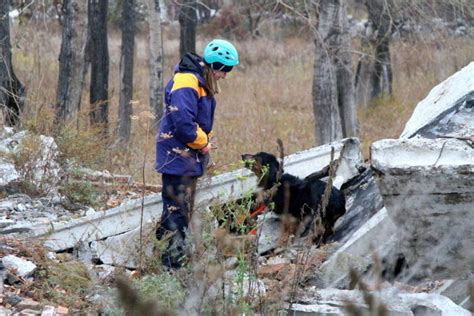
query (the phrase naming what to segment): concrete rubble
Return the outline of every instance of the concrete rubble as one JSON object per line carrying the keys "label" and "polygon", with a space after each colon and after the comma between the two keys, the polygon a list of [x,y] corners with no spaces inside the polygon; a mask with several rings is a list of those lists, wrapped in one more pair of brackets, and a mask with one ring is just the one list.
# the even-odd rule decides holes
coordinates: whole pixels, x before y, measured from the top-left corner
{"label": "concrete rubble", "polygon": [[[120,235],[110,237],[104,240],[94,241],[90,243],[90,250],[96,255],[92,256],[104,264],[109,265],[125,267],[134,269],[138,267],[140,258],[137,254],[139,254],[140,236],[140,226],[131,231]],[[144,224],[142,232],[142,238],[144,241],[144,252],[146,256],[151,257],[153,252],[153,238],[155,231],[156,223],[149,222]]]}
{"label": "concrete rubble", "polygon": [[[58,148],[53,138],[41,135],[35,136],[25,131],[15,133],[12,128],[5,127],[1,133],[0,138],[0,156],[2,157],[0,161],[0,186],[4,187],[17,180],[33,181],[40,191],[47,192],[54,191],[57,187],[63,171],[57,160],[59,153]],[[15,160],[14,156],[22,155],[25,160],[21,162],[20,168],[15,168]]]}
{"label": "concrete rubble", "polygon": [[[441,140],[419,139],[385,140],[374,143],[372,148],[373,166],[379,174],[380,186],[389,215],[396,225],[401,249],[411,266],[417,266],[419,272],[424,271],[431,278],[439,279],[467,277],[474,272],[474,215],[474,149],[464,142],[456,139]],[[383,158],[395,152],[402,153],[397,160],[384,161]],[[448,229],[453,226],[457,229]]]}
{"label": "concrete rubble", "polygon": [[[473,281],[473,237],[474,185],[474,151],[473,147],[474,123],[474,62],[466,67],[433,89],[425,100],[418,104],[400,139],[378,141],[371,145],[371,167],[376,179],[378,194],[382,197],[385,208],[375,214],[353,234],[346,234],[343,238],[344,244],[339,247],[310,279],[307,284],[329,289],[333,288],[348,289],[352,280],[350,270],[370,285],[375,269],[381,263],[384,277],[408,283],[421,285],[428,280],[439,280],[439,284],[433,287],[427,286],[424,291],[441,295],[441,307],[459,304],[456,308],[470,308],[469,286]],[[333,305],[323,301],[317,307],[299,306],[295,314],[303,315],[309,311],[313,314],[342,314]],[[466,314],[467,310],[451,311],[442,310],[428,310],[428,314],[454,315]],[[400,257],[406,262],[403,271],[394,271]],[[426,304],[432,297],[417,295]],[[408,310],[407,316],[415,313]]]}
{"label": "concrete rubble", "polygon": [[7,255],[9,256],[5,256],[1,259],[4,267],[8,270],[13,271],[14,274],[20,277],[24,278],[32,275],[33,273],[37,268],[35,264],[30,261],[17,257],[13,255]]}
{"label": "concrete rubble", "polygon": [[349,310],[353,312],[357,311],[359,315],[379,315],[383,314],[392,315],[451,315],[468,316],[472,314],[469,311],[455,304],[449,299],[441,295],[436,294],[418,293],[402,293],[397,289],[389,288],[382,291],[370,291],[327,289],[318,290],[314,289],[307,289],[305,297],[301,298],[298,303],[291,306],[291,315],[347,315]]}
{"label": "concrete rubble", "polygon": [[[58,188],[62,185],[66,174],[75,181],[87,181],[94,184],[107,185],[123,184],[136,185],[130,182],[130,176],[113,175],[106,171],[102,172],[76,167],[71,161],[66,171],[59,161],[59,153],[58,148],[52,137],[34,136],[25,131],[16,132],[11,128],[5,127],[0,132],[0,193],[7,198],[0,199],[0,234],[29,233],[36,235],[50,231],[52,226],[58,226],[66,224],[74,218],[81,218],[85,216],[93,217],[96,210],[88,206],[72,201],[64,194],[58,192]],[[32,188],[35,194],[31,196],[20,192],[30,184],[34,184]],[[29,149],[41,148],[37,154],[27,155]],[[23,157],[21,162],[15,162],[16,157],[24,152],[27,157]],[[112,204],[120,204],[111,195]],[[130,195],[130,198],[137,198],[141,195]],[[69,169],[73,169],[73,175],[69,174]],[[118,199],[125,201],[128,197]]]}
{"label": "concrete rubble", "polygon": [[474,61],[432,89],[428,96],[418,104],[399,139],[389,140],[381,140],[372,144],[371,152],[372,164],[387,209],[387,213],[396,225],[397,242],[396,246],[405,257],[409,266],[403,278],[406,282],[426,278],[442,280],[444,284],[433,292],[442,293],[464,307],[468,307],[470,301],[468,287],[473,281],[474,266],[473,235],[474,194]]}
{"label": "concrete rubble", "polygon": [[[423,271],[427,271],[432,278],[453,279],[451,278],[471,279],[474,272],[474,252],[472,247],[474,243],[473,222],[474,198],[474,62],[471,63],[432,89],[428,96],[418,104],[413,115],[407,123],[399,141],[393,140],[384,140],[373,145],[373,163],[376,169],[381,170],[380,185],[386,203],[391,205],[389,215],[395,220],[402,235],[400,245],[409,260]],[[383,157],[390,152],[397,152],[399,159],[395,162],[386,162]],[[456,229],[445,229],[448,227],[456,227]]]}
{"label": "concrete rubble", "polygon": [[[474,134],[473,110],[474,94],[474,62],[471,63],[436,86],[431,90],[427,97],[417,104],[413,114],[406,124],[404,129],[400,137],[405,139],[415,137],[431,138],[451,136],[463,136],[468,137]],[[438,136],[437,132],[441,133]]]}

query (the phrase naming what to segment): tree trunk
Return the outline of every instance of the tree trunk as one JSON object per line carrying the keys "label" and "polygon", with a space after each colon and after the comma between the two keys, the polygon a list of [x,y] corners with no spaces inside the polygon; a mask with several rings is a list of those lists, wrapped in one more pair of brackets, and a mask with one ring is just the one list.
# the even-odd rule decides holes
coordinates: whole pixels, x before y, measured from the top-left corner
{"label": "tree trunk", "polygon": [[372,24],[376,33],[376,38],[372,43],[374,55],[374,64],[371,75],[371,97],[373,98],[378,97],[384,94],[392,95],[392,75],[390,53],[389,47],[392,21],[391,20],[389,4],[386,0],[371,0],[366,2],[369,15],[369,20]]}
{"label": "tree trunk", "polygon": [[92,126],[101,126],[104,135],[108,135],[108,85],[109,61],[107,31],[107,14],[108,0],[88,0],[90,41],[91,65],[90,96],[91,111],[90,112],[90,122]]}
{"label": "tree trunk", "polygon": [[372,86],[371,75],[373,72],[374,63],[373,62],[373,54],[371,46],[367,38],[361,38],[361,56],[358,62],[355,77],[355,93],[356,105],[360,107],[366,107],[368,104],[371,98],[370,96],[373,89]]}
{"label": "tree trunk", "polygon": [[372,90],[371,97],[373,98],[378,97],[384,95],[392,95],[392,76],[391,61],[389,47],[389,42],[388,38],[384,38],[377,46],[375,49],[375,57],[373,70],[372,77]]}
{"label": "tree trunk", "polygon": [[84,60],[85,48],[87,40],[87,18],[86,5],[88,4],[81,0],[64,0],[62,7],[63,17],[63,30],[60,54],[59,55],[59,74],[57,90],[56,107],[56,118],[57,122],[62,124],[70,121],[75,117],[80,106],[84,77]]}
{"label": "tree trunk", "polygon": [[163,43],[161,21],[160,0],[148,0],[149,16],[149,66],[150,72],[149,86],[150,94],[150,105],[153,109],[155,116],[156,123],[155,126],[156,128],[163,114],[164,86],[163,88],[163,71],[164,67],[163,54]]}
{"label": "tree trunk", "polygon": [[121,21],[122,35],[121,58],[120,63],[120,71],[121,81],[119,105],[119,125],[118,127],[119,139],[124,142],[128,142],[130,140],[131,128],[131,116],[133,111],[131,102],[133,97],[133,74],[134,64],[135,26],[134,0],[124,0],[122,4],[122,17]]}
{"label": "tree trunk", "polygon": [[353,74],[352,67],[351,44],[351,39],[349,34],[347,18],[347,12],[345,0],[341,0],[339,10],[337,30],[340,32],[336,43],[339,47],[336,52],[337,82],[339,111],[341,118],[343,137],[352,137],[358,135],[358,124],[355,100],[355,95]]}
{"label": "tree trunk", "polygon": [[22,109],[23,111],[25,96],[25,88],[16,76],[13,69],[12,60],[12,56],[10,38],[9,15],[9,1],[0,1],[0,106],[3,110],[5,123],[8,126],[18,126],[20,123],[20,116]]}
{"label": "tree trunk", "polygon": [[319,17],[315,42],[315,59],[313,89],[313,107],[316,125],[315,129],[317,142],[319,145],[331,142],[344,137],[357,135],[357,121],[355,108],[350,49],[350,39],[347,32],[345,0],[330,0],[320,4]]}
{"label": "tree trunk", "polygon": [[196,12],[197,0],[183,0],[181,4],[178,18],[180,26],[180,56],[183,57],[186,53],[191,52],[196,52],[196,34],[197,16]]}

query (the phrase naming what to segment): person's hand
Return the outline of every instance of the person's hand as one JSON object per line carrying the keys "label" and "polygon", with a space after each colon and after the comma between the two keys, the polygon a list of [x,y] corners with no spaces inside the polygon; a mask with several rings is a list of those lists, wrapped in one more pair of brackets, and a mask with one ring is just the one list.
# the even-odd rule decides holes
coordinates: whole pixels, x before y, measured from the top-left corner
{"label": "person's hand", "polygon": [[206,155],[210,154],[211,150],[213,150],[217,148],[215,144],[209,143],[207,143],[209,144],[205,147],[201,149],[201,153],[205,155]]}
{"label": "person's hand", "polygon": [[210,154],[211,148],[210,144],[208,144],[208,145],[200,150],[202,154],[206,155]]}

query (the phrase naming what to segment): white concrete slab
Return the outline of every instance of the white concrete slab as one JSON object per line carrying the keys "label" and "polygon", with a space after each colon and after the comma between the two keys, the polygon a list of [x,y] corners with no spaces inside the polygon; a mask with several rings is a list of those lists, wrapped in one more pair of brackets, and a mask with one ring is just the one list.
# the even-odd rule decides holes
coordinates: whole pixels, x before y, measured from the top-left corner
{"label": "white concrete slab", "polygon": [[465,96],[474,90],[474,62],[471,63],[454,74],[444,81],[433,88],[425,99],[418,103],[413,114],[407,123],[404,130],[400,136],[400,138],[408,138],[412,137],[422,128],[432,122],[440,116],[446,114]]}
{"label": "white concrete slab", "polygon": [[[439,315],[448,316],[452,315],[461,316],[467,316],[472,314],[469,311],[457,305],[447,298],[443,296],[435,294],[419,293],[400,293],[391,289],[383,291],[371,291],[365,293],[359,290],[317,289],[311,289],[306,292],[304,297],[298,299],[299,304],[293,305],[290,312],[291,316],[295,310],[295,315],[325,315],[320,312],[325,310],[328,305],[337,309],[328,310],[338,316],[338,312],[342,312],[342,315],[347,315],[347,306],[352,305],[362,315],[378,315],[379,306],[383,304],[389,315],[404,315],[408,316],[417,315]],[[371,306],[367,305],[366,296],[371,296],[373,299]]]}
{"label": "white concrete slab", "polygon": [[372,167],[382,172],[391,169],[423,168],[448,167],[468,166],[474,170],[474,148],[464,141],[453,139],[385,139],[373,143],[371,146],[371,161]]}
{"label": "white concrete slab", "polygon": [[[142,200],[134,200],[112,209],[103,212],[99,212],[65,223],[59,223],[55,222],[48,226],[35,227],[34,235],[45,239],[45,245],[55,250],[61,250],[74,247],[78,242],[89,242],[124,233],[134,229],[140,225]],[[287,172],[303,177],[320,170],[329,164],[330,160],[331,147],[335,147],[335,160],[344,152],[347,157],[342,164],[344,166],[338,174],[346,181],[357,172],[356,164],[361,156],[358,139],[346,139],[296,153],[284,158],[284,167]],[[196,197],[196,207],[200,208],[213,203],[223,203],[238,199],[244,194],[253,191],[256,186],[256,178],[248,169],[240,169],[235,171],[209,178],[204,178],[199,182]],[[162,202],[160,194],[154,194],[145,197],[143,203],[143,222],[158,221],[162,211]]]}
{"label": "white concrete slab", "polygon": [[453,139],[414,139],[384,140],[373,143],[371,153],[372,165],[389,215],[397,227],[397,233],[400,240],[400,251],[404,253],[413,275],[419,277],[428,276],[433,279],[463,278],[474,272],[474,253],[472,249],[474,242],[474,148],[465,141]]}
{"label": "white concrete slab", "polygon": [[356,231],[348,241],[338,248],[336,252],[326,261],[320,266],[320,281],[319,285],[322,287],[335,287],[348,282],[349,274],[351,269],[362,273],[369,265],[372,261],[374,252],[380,254],[388,251],[386,248],[394,246],[396,238],[396,228],[393,222],[387,213],[387,209],[383,208],[368,220],[360,229]]}

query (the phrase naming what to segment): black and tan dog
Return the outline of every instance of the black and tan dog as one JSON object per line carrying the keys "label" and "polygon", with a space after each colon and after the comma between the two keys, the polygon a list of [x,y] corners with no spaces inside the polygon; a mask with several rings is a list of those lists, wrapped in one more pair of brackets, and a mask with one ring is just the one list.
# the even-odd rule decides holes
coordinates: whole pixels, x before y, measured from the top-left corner
{"label": "black and tan dog", "polygon": [[282,166],[274,155],[264,152],[260,152],[254,155],[248,154],[242,155],[242,159],[245,163],[246,167],[254,172],[258,179],[258,186],[262,188],[266,194],[267,198],[266,205],[273,202],[274,206],[273,211],[278,214],[289,214],[296,218],[299,222],[311,215],[320,217],[324,230],[321,241],[325,242],[329,236],[333,234],[333,228],[335,223],[338,218],[345,214],[345,198],[342,192],[333,186],[329,200],[323,216],[316,214],[326,187],[326,182],[311,176],[302,179],[290,174],[283,172]]}

